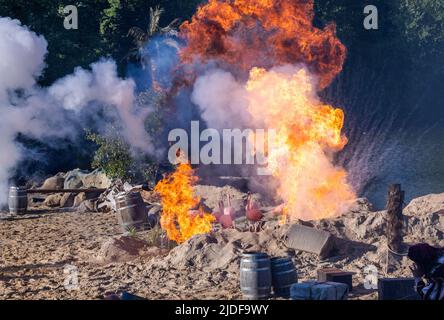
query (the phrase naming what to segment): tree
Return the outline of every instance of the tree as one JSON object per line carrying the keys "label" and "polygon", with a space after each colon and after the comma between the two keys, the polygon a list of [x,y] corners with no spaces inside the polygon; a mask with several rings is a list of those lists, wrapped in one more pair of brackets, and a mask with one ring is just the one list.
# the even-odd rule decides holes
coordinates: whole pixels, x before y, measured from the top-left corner
{"label": "tree", "polygon": [[[152,78],[152,85],[155,90],[160,90],[160,87],[156,80],[157,73],[156,64],[153,60],[153,55],[159,57],[161,53],[161,48],[165,45],[175,49],[178,52],[180,49],[178,41],[174,39],[178,34],[177,29],[180,20],[176,18],[165,27],[160,27],[159,22],[164,9],[157,7],[154,9],[150,7],[150,20],[148,25],[146,31],[136,26],[131,27],[128,32],[128,35],[132,37],[136,46],[131,49],[127,57],[134,57],[142,65],[143,69],[148,69]],[[154,41],[154,46],[148,47],[149,42],[155,37],[159,37],[159,41]]]}
{"label": "tree", "polygon": [[444,2],[441,0],[400,0],[399,13],[395,20],[400,27],[401,34],[409,45],[423,58],[429,58],[433,56],[442,58],[444,46]]}

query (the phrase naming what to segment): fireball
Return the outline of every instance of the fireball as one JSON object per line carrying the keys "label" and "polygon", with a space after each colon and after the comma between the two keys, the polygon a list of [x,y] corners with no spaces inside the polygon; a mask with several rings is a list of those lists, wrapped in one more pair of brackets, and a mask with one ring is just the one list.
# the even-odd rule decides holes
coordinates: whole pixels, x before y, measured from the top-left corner
{"label": "fireball", "polygon": [[248,110],[256,124],[276,129],[276,137],[268,150],[268,163],[271,173],[279,182],[278,194],[286,203],[284,215],[288,215],[289,220],[300,219],[310,220],[330,217],[342,213],[356,196],[347,182],[347,174],[344,169],[333,165],[331,157],[335,152],[342,149],[347,144],[347,138],[341,133],[344,121],[344,114],[342,110],[323,103],[316,98],[315,82],[310,75],[304,68],[282,67],[268,71],[258,68],[251,69],[249,81],[246,86],[249,102]]}

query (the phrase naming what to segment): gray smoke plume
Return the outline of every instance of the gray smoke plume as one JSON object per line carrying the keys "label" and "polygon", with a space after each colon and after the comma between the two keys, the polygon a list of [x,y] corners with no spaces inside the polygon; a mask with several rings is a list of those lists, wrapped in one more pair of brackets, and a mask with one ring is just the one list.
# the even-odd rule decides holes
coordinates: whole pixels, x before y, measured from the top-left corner
{"label": "gray smoke plume", "polygon": [[[74,73],[59,80],[48,88],[40,88],[36,82],[45,67],[44,59],[47,52],[47,41],[24,26],[19,21],[0,17],[0,77],[0,147],[2,151],[0,155],[0,206],[6,202],[8,185],[11,172],[19,161],[26,157],[24,150],[16,141],[17,135],[20,133],[35,139],[42,140],[60,137],[75,139],[84,120],[82,113],[93,112],[97,106],[101,106],[105,113],[116,114],[122,125],[122,134],[134,151],[150,154],[154,151],[152,143],[144,128],[144,120],[151,111],[150,107],[139,107],[135,102],[135,81],[118,78],[116,63],[111,60],[102,60],[91,65],[91,71],[77,68]],[[105,125],[97,116],[95,126]]]}

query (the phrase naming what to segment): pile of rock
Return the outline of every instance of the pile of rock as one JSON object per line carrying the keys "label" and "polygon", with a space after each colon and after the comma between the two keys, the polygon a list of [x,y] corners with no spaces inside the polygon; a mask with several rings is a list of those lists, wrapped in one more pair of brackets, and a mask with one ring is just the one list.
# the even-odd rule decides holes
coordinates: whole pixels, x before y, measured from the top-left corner
{"label": "pile of rock", "polygon": [[[112,185],[112,181],[104,172],[99,169],[89,172],[80,169],[76,169],[66,173],[59,173],[56,175],[45,180],[41,186],[36,189],[49,190],[86,189],[103,189],[108,188]],[[79,211],[97,211],[97,201],[100,195],[100,192],[88,192],[72,193],[68,192],[60,193],[55,192],[51,194],[39,194],[38,190],[34,190],[31,203],[35,205],[40,203],[43,200],[44,205],[51,208],[75,208]]]}

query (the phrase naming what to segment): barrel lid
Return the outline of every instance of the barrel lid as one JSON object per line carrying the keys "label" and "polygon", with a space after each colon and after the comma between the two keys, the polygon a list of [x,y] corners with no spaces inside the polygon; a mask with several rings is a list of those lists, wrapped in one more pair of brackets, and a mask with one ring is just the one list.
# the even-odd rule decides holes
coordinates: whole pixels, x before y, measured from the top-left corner
{"label": "barrel lid", "polygon": [[247,251],[242,253],[242,257],[247,258],[255,257],[268,258],[268,255],[266,253],[254,251]]}
{"label": "barrel lid", "polygon": [[9,189],[14,190],[26,190],[26,188],[22,186],[13,186],[15,185],[9,187],[11,188]]}

